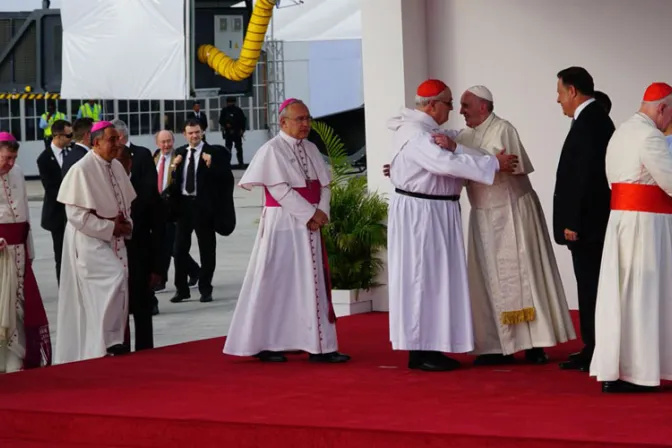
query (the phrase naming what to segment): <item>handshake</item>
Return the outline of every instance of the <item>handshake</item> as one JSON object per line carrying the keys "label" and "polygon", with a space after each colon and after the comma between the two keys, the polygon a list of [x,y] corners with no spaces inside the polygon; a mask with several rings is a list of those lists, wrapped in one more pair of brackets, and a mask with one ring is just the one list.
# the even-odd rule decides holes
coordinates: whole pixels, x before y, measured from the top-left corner
{"label": "handshake", "polygon": [[[505,147],[495,155],[499,163],[499,172],[513,173],[518,165],[518,156],[505,154],[506,150]],[[454,152],[457,147],[456,142],[445,134],[433,134],[432,136],[435,144],[448,151]]]}

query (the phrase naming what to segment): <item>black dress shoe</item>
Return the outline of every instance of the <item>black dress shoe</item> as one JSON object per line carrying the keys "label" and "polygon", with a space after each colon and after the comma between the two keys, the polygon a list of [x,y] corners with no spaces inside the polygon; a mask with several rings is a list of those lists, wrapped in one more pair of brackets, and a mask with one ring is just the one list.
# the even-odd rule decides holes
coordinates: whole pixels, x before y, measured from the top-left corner
{"label": "black dress shoe", "polygon": [[485,354],[477,357],[474,361],[474,365],[479,366],[486,366],[507,365],[512,364],[516,361],[513,355],[494,354]]}
{"label": "black dress shoe", "polygon": [[350,356],[336,352],[330,352],[332,353],[316,354],[309,354],[309,362],[334,363],[343,363],[348,361],[351,359]]}
{"label": "black dress shoe", "polygon": [[190,294],[180,294],[178,291],[170,300],[170,302],[175,303],[179,303],[185,300],[190,299]]}
{"label": "black dress shoe", "polygon": [[263,362],[287,362],[287,358],[280,352],[276,352],[264,350],[254,356],[259,359]]}
{"label": "black dress shoe", "polygon": [[606,381],[602,383],[602,393],[642,393],[653,392],[659,390],[659,387],[651,386],[642,386],[620,380],[615,381]]}
{"label": "black dress shoe", "polygon": [[213,300],[212,295],[210,294],[206,295],[202,295],[200,298],[200,302],[205,303],[212,302]]}
{"label": "black dress shoe", "polygon": [[409,351],[409,357],[408,368],[414,370],[420,370],[433,372],[444,371],[450,371],[458,369],[460,365],[459,361],[453,359],[448,357],[442,353],[431,351]]}
{"label": "black dress shoe", "polygon": [[157,304],[156,303],[153,307],[152,312],[152,316],[156,316],[160,314],[160,312]]}
{"label": "black dress shoe", "polygon": [[130,353],[130,348],[123,344],[117,344],[107,348],[107,356],[118,356]]}
{"label": "black dress shoe", "polygon": [[166,282],[162,282],[158,284],[153,288],[154,293],[155,292],[158,292],[164,290],[166,286]]}
{"label": "black dress shoe", "polygon": [[589,372],[590,362],[586,361],[580,357],[575,358],[571,358],[567,361],[560,363],[559,367],[564,370],[577,370],[581,372]]}
{"label": "black dress shoe", "polygon": [[531,363],[540,365],[548,363],[548,357],[543,348],[533,348],[525,351],[525,355],[526,361]]}

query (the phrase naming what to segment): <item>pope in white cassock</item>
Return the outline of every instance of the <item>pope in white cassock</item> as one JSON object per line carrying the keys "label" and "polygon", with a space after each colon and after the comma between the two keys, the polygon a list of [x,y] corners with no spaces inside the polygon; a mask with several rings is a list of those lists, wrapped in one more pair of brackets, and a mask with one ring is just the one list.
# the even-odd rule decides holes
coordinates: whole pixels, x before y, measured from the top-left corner
{"label": "pope in white cassock", "polygon": [[280,133],[259,149],[239,183],[242,188],[264,187],[265,201],[254,247],[223,350],[225,354],[240,356],[255,356],[264,362],[283,362],[287,360],[283,352],[302,351],[309,353],[309,360],[317,362],[340,363],[350,360],[349,356],[339,353],[333,307],[331,303],[327,257],[320,230],[328,222],[331,193],[330,188],[331,176],[318,148],[307,139],[311,129],[312,117],[304,103],[296,99],[288,99],[280,107]]}
{"label": "pope in white cassock", "polygon": [[131,204],[136,195],[129,178],[120,162],[116,160],[119,135],[110,122],[102,121],[94,124],[91,136],[93,150],[88,153],[70,169],[62,181],[57,200],[65,205],[67,218],[62,262],[61,281],[59,291],[56,350],[56,363],[64,363],[127,353],[128,349],[123,345],[128,315],[128,263],[125,240],[130,239],[132,232],[130,213]]}
{"label": "pope in white cassock", "polygon": [[0,132],[0,373],[9,373],[32,368],[51,365],[51,343],[47,318],[32,267],[32,261],[35,255],[29,217],[29,211],[24,174],[21,169],[15,162],[18,155],[19,145],[14,136],[6,132]]}
{"label": "pope in white cassock", "polygon": [[476,365],[506,364],[514,361],[513,354],[526,349],[525,357],[530,362],[541,364],[549,361],[542,347],[550,347],[576,338],[563,287],[542,207],[528,176],[534,169],[516,130],[513,125],[495,114],[492,92],[484,86],[473,86],[462,94],[460,113],[464,116],[467,126],[456,138],[456,142],[471,148],[478,148],[485,154],[494,155],[505,149],[506,153],[518,156],[519,163],[515,173],[497,173],[492,185],[467,181],[467,191],[471,207],[468,242],[468,273],[474,328]]}
{"label": "pope in white cassock", "polygon": [[602,258],[597,299],[595,327],[596,344],[589,373],[602,383],[602,392],[634,392],[654,390],[662,380],[672,380],[672,256],[672,156],[662,131],[672,122],[672,86],[662,83],[654,83],[647,89],[639,112],[622,124],[614,133],[607,148],[606,161],[606,174],[612,190],[611,207]]}
{"label": "pope in white cassock", "polygon": [[396,188],[391,200],[388,219],[388,246],[390,339],[394,350],[409,350],[409,368],[430,371],[454,370],[460,363],[440,352],[466,353],[474,349],[472,320],[459,199],[465,179],[490,184],[498,171],[512,171],[517,162],[516,155],[484,155],[454,142],[457,131],[442,132],[439,126],[447,121],[453,106],[452,91],[440,80],[427,80],[417,88],[416,109],[402,109],[401,114],[388,122],[388,128],[394,131],[392,159],[390,165],[390,179]]}

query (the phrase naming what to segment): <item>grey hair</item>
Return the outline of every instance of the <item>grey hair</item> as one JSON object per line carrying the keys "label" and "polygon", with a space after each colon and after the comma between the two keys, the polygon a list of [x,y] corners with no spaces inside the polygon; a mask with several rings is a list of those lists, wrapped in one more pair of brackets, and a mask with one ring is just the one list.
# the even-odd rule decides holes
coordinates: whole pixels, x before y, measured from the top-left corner
{"label": "grey hair", "polygon": [[166,129],[164,130],[158,131],[155,135],[155,142],[159,141],[158,140],[158,137],[161,132],[168,132],[170,135],[173,141],[175,141],[175,137],[173,132],[170,130]]}
{"label": "grey hair", "polygon": [[424,97],[416,95],[415,98],[415,105],[423,107],[429,105],[430,102],[435,101],[441,101],[441,97],[443,96],[444,92],[439,93],[441,94],[431,97]]}
{"label": "grey hair", "polygon": [[121,136],[128,138],[129,134],[128,128],[126,124],[123,120],[117,119],[116,119],[112,121],[112,124],[117,131],[120,135]]}
{"label": "grey hair", "polygon": [[289,107],[295,104],[301,104],[305,106],[305,103],[301,100],[295,99],[288,103],[279,114],[279,120],[283,118],[287,118],[288,114],[287,110],[288,112]]}
{"label": "grey hair", "polygon": [[100,129],[91,133],[90,141],[92,146],[95,146],[95,141],[104,137],[105,129],[109,128],[111,126],[107,126]]}

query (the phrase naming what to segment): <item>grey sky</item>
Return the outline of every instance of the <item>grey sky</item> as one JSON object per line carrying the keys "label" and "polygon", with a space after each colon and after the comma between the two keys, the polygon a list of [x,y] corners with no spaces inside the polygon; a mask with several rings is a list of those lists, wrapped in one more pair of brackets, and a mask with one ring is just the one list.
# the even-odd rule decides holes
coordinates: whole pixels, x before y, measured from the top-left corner
{"label": "grey sky", "polygon": [[[40,9],[42,4],[42,0],[0,0],[0,11],[31,11],[35,9]],[[51,0],[51,8],[59,8],[62,0]]]}

